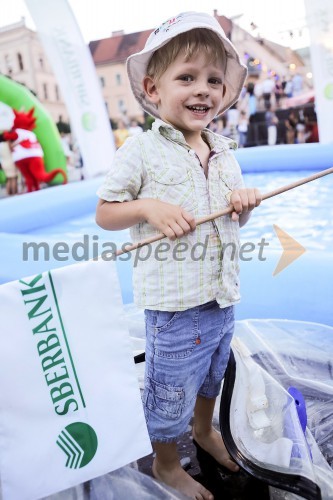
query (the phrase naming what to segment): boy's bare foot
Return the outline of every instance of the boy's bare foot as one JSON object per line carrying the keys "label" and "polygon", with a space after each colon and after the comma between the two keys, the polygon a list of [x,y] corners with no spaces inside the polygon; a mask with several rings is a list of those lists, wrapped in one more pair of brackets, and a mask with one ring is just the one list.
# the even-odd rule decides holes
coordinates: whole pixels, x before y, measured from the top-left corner
{"label": "boy's bare foot", "polygon": [[214,500],[214,496],[205,488],[191,477],[188,473],[184,471],[180,464],[171,468],[162,468],[158,463],[158,461],[155,457],[152,468],[154,477],[169,486],[179,491],[189,498],[196,500]]}
{"label": "boy's bare foot", "polygon": [[195,426],[193,426],[192,435],[196,442],[220,464],[228,469],[233,472],[239,472],[239,466],[233,461],[228,452],[222,439],[221,434],[212,427],[209,432],[201,433],[195,430]]}

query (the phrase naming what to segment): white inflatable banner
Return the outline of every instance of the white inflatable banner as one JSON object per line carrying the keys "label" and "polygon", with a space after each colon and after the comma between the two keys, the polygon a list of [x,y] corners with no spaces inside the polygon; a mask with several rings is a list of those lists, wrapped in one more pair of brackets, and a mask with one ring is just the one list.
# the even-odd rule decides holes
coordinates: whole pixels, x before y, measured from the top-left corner
{"label": "white inflatable banner", "polygon": [[315,90],[316,109],[319,132],[319,138],[321,143],[333,143],[333,36],[333,4],[332,0],[305,0],[307,22],[310,34],[310,48]]}
{"label": "white inflatable banner", "polygon": [[115,151],[114,140],[96,71],[90,52],[83,39],[75,18],[66,0],[25,0],[35,23],[37,31],[56,77],[69,113],[71,125],[78,142],[84,165],[85,177],[91,177],[107,172]]}
{"label": "white inflatable banner", "polygon": [[3,500],[32,500],[44,497],[117,469],[150,453],[151,446],[146,427],[136,372],[114,263],[100,260],[72,265],[0,286],[1,341],[0,353],[0,467]]}

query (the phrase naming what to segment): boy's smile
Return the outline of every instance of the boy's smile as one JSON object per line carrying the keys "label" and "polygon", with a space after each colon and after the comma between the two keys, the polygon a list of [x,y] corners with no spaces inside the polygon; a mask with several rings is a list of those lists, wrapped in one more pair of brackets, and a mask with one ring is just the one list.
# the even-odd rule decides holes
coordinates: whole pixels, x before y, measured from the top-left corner
{"label": "boy's smile", "polygon": [[201,132],[212,120],[222,107],[224,88],[223,80],[224,76],[223,66],[210,61],[208,56],[202,52],[193,57],[189,61],[185,61],[184,53],[181,52],[162,75],[156,84],[151,80],[150,86],[146,83],[147,92],[151,101],[158,106],[159,113],[162,120],[170,124],[183,133],[186,140],[192,139],[201,136]]}

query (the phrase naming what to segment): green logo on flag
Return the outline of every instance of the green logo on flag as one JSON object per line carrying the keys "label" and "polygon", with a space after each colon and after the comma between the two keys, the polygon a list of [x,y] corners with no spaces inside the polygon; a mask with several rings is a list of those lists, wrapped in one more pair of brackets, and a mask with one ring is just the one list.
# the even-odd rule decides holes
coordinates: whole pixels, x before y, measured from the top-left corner
{"label": "green logo on flag", "polygon": [[332,100],[333,98],[333,83],[330,83],[326,85],[324,89],[324,94],[326,98]]}
{"label": "green logo on flag", "polygon": [[88,464],[93,458],[97,450],[98,444],[97,436],[93,428],[88,424],[80,422],[76,422],[69,425],[59,434],[57,442],[58,445],[67,457],[66,466],[74,469],[81,468]]}
{"label": "green logo on flag", "polygon": [[92,112],[86,112],[82,115],[81,119],[83,127],[86,131],[93,131],[96,127],[97,118],[95,114]]}

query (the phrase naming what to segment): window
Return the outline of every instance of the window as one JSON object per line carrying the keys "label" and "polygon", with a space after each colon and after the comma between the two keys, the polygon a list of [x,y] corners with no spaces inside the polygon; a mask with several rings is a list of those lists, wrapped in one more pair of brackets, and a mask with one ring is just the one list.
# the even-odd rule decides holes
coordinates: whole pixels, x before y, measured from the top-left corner
{"label": "window", "polygon": [[56,101],[59,101],[60,100],[59,89],[57,84],[55,84],[55,95]]}
{"label": "window", "polygon": [[42,56],[39,56],[39,65],[41,69],[44,69],[44,61]]}
{"label": "window", "polygon": [[22,56],[19,52],[17,55],[18,63],[20,71],[23,71],[24,69],[23,61]]}
{"label": "window", "polygon": [[43,96],[46,101],[48,98],[48,88],[46,83],[44,83],[43,86]]}
{"label": "window", "polygon": [[9,55],[7,53],[5,56],[5,63],[7,74],[12,74],[12,68],[11,59]]}
{"label": "window", "polygon": [[123,99],[119,99],[118,102],[118,108],[121,113],[123,113],[127,110],[126,109],[125,103]]}
{"label": "window", "polygon": [[106,87],[105,86],[105,78],[102,76],[100,76],[100,83],[102,88]]}
{"label": "window", "polygon": [[121,85],[121,76],[120,74],[116,74],[116,83],[117,85]]}

